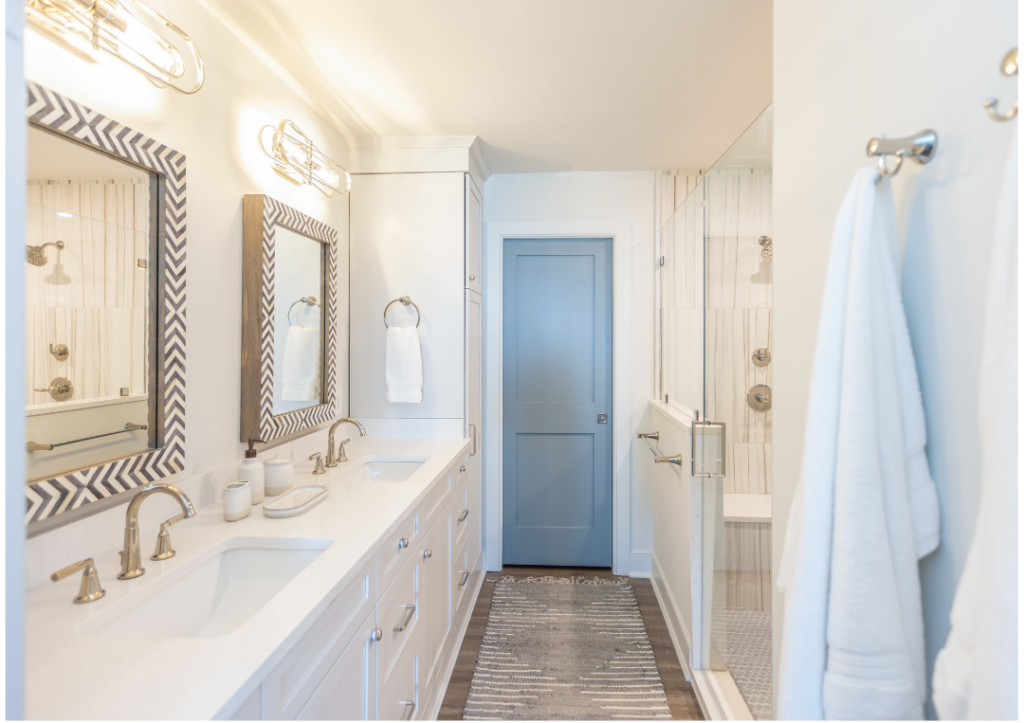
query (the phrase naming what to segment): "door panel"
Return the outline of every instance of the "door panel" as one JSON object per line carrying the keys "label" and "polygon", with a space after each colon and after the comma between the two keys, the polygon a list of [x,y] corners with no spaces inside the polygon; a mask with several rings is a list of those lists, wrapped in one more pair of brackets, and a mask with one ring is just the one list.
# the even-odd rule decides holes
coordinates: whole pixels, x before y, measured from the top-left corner
{"label": "door panel", "polygon": [[611,424],[598,423],[598,414],[611,414],[611,378],[612,328],[611,239],[511,239],[505,241],[503,271],[503,443],[503,564],[610,567],[612,556]]}

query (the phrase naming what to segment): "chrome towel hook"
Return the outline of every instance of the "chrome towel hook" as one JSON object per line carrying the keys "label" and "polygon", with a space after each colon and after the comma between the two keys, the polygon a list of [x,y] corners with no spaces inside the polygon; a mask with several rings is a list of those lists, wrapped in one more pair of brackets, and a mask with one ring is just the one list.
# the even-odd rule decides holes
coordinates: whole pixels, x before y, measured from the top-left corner
{"label": "chrome towel hook", "polygon": [[[990,97],[984,101],[984,106],[988,114],[993,120],[1000,121],[1006,121],[1016,117],[1018,110],[1018,105],[1016,102],[1012,109],[1005,114],[997,112],[998,99],[994,97]],[[1018,71],[1017,48],[1014,48],[1006,54],[1003,59],[1000,68],[1002,74],[1007,77],[1017,75]]]}
{"label": "chrome towel hook", "polygon": [[[935,154],[937,143],[937,133],[932,130],[924,130],[912,136],[894,139],[887,139],[883,136],[870,139],[866,151],[869,157],[878,156],[879,172],[876,183],[884,177],[890,177],[896,174],[901,167],[904,159],[909,158],[922,165],[931,161]],[[886,156],[896,156],[896,163],[890,170],[886,162]]]}

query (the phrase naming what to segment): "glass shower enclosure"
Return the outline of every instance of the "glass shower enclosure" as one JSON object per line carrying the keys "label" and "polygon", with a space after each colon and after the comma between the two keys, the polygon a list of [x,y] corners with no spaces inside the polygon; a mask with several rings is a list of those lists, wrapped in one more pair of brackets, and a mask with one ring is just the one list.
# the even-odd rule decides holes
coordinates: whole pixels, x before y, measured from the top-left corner
{"label": "glass shower enclosure", "polygon": [[[658,398],[694,419],[724,425],[724,444],[716,426],[713,438],[718,473],[704,483],[702,546],[703,610],[693,625],[702,624],[700,665],[714,680],[725,705],[742,718],[744,711],[756,720],[771,719],[771,628],[772,360],[772,109],[770,105],[708,171],[693,181],[691,189],[661,228],[659,290],[660,361]],[[692,427],[697,450],[712,428]]]}

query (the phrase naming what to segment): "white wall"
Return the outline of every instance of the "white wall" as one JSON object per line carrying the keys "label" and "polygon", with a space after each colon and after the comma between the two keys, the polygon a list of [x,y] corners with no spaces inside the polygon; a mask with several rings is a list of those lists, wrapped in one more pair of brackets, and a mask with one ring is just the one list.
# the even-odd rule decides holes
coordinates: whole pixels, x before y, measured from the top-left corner
{"label": "white wall", "polygon": [[[648,400],[654,395],[653,359],[654,339],[654,248],[653,244],[655,179],[653,172],[572,172],[532,174],[504,174],[491,176],[484,188],[485,239],[490,225],[499,223],[582,224],[594,227],[628,229],[628,239],[616,240],[613,263],[613,294],[625,303],[621,317],[617,306],[613,323],[613,363],[628,368],[628,389],[624,390],[625,409],[615,409],[614,427],[617,441],[625,430],[633,434],[640,423]],[[649,576],[651,551],[653,547],[651,490],[631,477],[631,445],[623,445],[624,455],[616,460],[616,479],[629,481],[630,530],[629,561],[622,561],[622,571],[641,577]],[[495,440],[496,424],[484,425],[488,469],[497,458]],[[492,335],[501,333],[500,326],[484,323],[485,348]],[[489,547],[487,563],[489,569],[498,563]],[[493,476],[485,471],[485,489]],[[485,365],[485,388],[491,386]],[[495,282],[490,276],[485,276],[486,285]],[[497,520],[488,516],[487,523],[492,526]],[[485,407],[485,420],[491,416]],[[492,268],[485,257],[485,268]]]}
{"label": "white wall", "polygon": [[5,253],[1,260],[4,286],[2,321],[4,343],[0,352],[0,368],[3,374],[6,403],[2,425],[5,444],[5,604],[5,713],[8,720],[23,718],[24,712],[24,545],[24,490],[19,482],[25,478],[24,370],[25,361],[20,344],[25,332],[25,252],[22,244],[25,234],[26,125],[21,120],[24,114],[25,88],[22,69],[24,10],[21,2],[6,2],[3,68],[5,110],[3,124],[5,171],[0,190],[0,215],[4,220]]}
{"label": "white wall", "polygon": [[[148,0],[148,4],[184,29],[196,43],[206,64],[206,84],[191,97],[153,87],[140,75],[115,59],[88,65],[32,30],[25,37],[25,76],[132,127],[185,154],[187,166],[187,259],[186,470],[170,479],[201,504],[211,503],[242,457],[243,446],[239,442],[241,317],[242,199],[244,193],[265,193],[337,229],[339,237],[340,279],[348,279],[348,197],[340,194],[329,200],[313,189],[293,186],[275,175],[256,141],[258,127],[289,118],[313,138],[327,155],[347,164],[346,141],[246,45],[228,31],[196,0]],[[30,582],[41,581],[57,567],[88,555],[97,556],[120,546],[124,507],[115,507],[75,524],[31,539],[28,544]],[[339,377],[342,381],[341,413],[347,410],[348,294],[345,288],[340,290]],[[176,507],[170,498],[150,501],[143,508],[143,530],[149,530]],[[283,449],[298,455],[311,447],[323,450],[326,433],[321,431]]]}
{"label": "white wall", "polygon": [[[1017,44],[1017,4],[1012,0],[992,0],[981,3],[872,0],[856,3],[821,3],[814,0],[774,0],[774,250],[775,334],[773,551],[777,564],[801,459],[807,397],[823,282],[834,218],[853,172],[870,162],[863,151],[869,138],[884,133],[893,138],[933,127],[939,136],[936,159],[925,168],[906,163],[894,182],[904,256],[904,299],[923,393],[929,436],[929,463],[939,491],[942,519],[941,548],[921,563],[929,669],[948,632],[951,602],[972,534],[977,509],[980,456],[975,404],[980,352],[981,322],[998,185],[1014,123],[996,123],[988,118],[981,104],[987,96],[999,96],[1005,108],[1016,102],[1016,84],[997,73],[1002,56]],[[781,598],[774,599],[776,656],[782,617]]]}

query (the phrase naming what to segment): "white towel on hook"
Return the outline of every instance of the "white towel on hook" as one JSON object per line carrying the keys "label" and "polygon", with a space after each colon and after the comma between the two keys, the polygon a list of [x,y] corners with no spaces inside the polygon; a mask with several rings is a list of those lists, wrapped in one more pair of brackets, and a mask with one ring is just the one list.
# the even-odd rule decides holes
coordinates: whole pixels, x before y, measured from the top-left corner
{"label": "white towel on hook", "polygon": [[417,327],[398,327],[392,326],[387,329],[385,371],[388,402],[409,403],[421,403],[423,396],[423,365],[419,333]]}
{"label": "white towel on hook", "polygon": [[806,426],[802,469],[787,530],[778,584],[785,595],[778,697],[780,719],[921,719],[926,695],[924,641],[918,560],[938,545],[938,503],[925,455],[926,431],[917,375],[901,297],[895,215],[890,181],[875,182],[877,171],[866,167],[856,173],[836,220],[819,325]]}
{"label": "white towel on hook", "polygon": [[[982,454],[980,477],[980,500],[974,535],[953,603],[949,637],[936,660],[933,678],[933,699],[940,719],[1017,719],[1018,715],[1018,389],[1018,293],[1017,133],[1015,129],[998,208],[985,314],[977,412]],[[975,484],[975,479],[963,479],[962,484]]]}
{"label": "white towel on hook", "polygon": [[302,327],[293,325],[288,328],[285,344],[281,399],[289,401],[314,401],[320,399],[320,374],[321,370],[320,347],[321,326]]}

